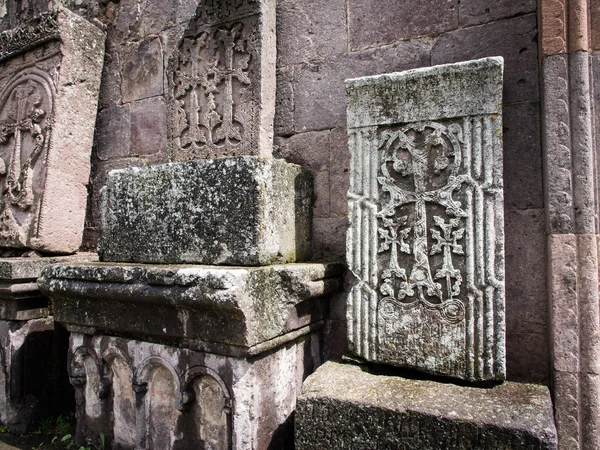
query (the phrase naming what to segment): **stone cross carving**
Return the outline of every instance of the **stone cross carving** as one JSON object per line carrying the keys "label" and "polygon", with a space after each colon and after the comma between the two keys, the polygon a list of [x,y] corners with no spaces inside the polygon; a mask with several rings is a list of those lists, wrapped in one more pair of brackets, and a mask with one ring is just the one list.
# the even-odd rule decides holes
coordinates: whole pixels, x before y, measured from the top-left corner
{"label": "stone cross carving", "polygon": [[271,156],[272,149],[275,85],[275,0],[245,0],[233,2],[221,0],[201,3],[196,13],[196,18],[190,25],[169,63],[169,131],[171,158],[180,161],[224,156],[251,155]]}
{"label": "stone cross carving", "polygon": [[498,57],[482,60],[347,81],[349,139],[352,156],[351,185],[349,200],[351,227],[348,234],[348,263],[357,280],[348,300],[348,323],[351,352],[370,361],[392,364],[470,380],[504,379],[504,285],[501,130],[502,62]]}
{"label": "stone cross carving", "polygon": [[76,251],[81,243],[87,191],[85,185],[88,181],[91,149],[103,56],[104,33],[83,19],[66,10],[56,10],[45,14],[22,26],[0,34],[0,247],[27,248],[56,253],[68,253]]}

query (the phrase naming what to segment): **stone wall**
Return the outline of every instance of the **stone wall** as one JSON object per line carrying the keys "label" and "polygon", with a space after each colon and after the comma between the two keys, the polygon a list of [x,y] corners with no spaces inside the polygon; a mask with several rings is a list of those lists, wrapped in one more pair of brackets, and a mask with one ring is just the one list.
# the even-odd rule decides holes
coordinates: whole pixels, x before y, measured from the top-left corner
{"label": "stone wall", "polygon": [[[277,99],[275,123],[275,155],[309,168],[314,173],[316,197],[314,208],[314,254],[317,259],[342,257],[345,251],[349,152],[347,148],[344,79],[491,56],[504,56],[506,64],[504,113],[507,321],[507,370],[509,379],[547,382],[550,373],[547,331],[546,249],[540,129],[536,0],[505,0],[485,2],[475,0],[277,0]],[[98,194],[110,169],[167,162],[166,66],[197,6],[195,0],[62,0],[65,5],[108,32],[90,184],[84,247],[94,250],[97,242]],[[0,0],[0,28],[5,29],[57,2]],[[334,354],[339,353],[345,338],[345,298],[342,294],[332,312],[330,345]],[[596,36],[596,46],[600,49],[600,38]]]}

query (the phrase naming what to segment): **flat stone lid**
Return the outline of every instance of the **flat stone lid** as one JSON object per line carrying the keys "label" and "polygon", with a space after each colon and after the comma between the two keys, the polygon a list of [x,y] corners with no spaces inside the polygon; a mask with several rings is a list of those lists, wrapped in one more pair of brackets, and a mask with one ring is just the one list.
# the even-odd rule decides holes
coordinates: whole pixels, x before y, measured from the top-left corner
{"label": "flat stone lid", "polygon": [[64,324],[70,329],[89,334],[99,332],[186,347],[198,350],[234,356],[245,356],[259,353],[307,333],[321,324],[326,315],[328,300],[324,296],[341,288],[343,267],[340,263],[313,263],[250,267],[98,263],[84,264],[60,264],[47,267],[38,281],[40,291],[53,299],[55,320]]}
{"label": "flat stone lid", "polygon": [[[556,447],[556,436],[551,399],[548,388],[541,385],[507,382],[491,388],[470,387],[427,380],[406,379],[398,376],[376,375],[367,372],[364,366],[327,362],[305,381],[296,414],[296,448],[347,448],[341,444],[352,441],[352,448],[368,448],[360,445],[372,438],[372,448],[490,448],[486,446],[461,446],[460,443],[495,442],[496,448],[550,449]],[[332,445],[323,447],[319,445],[326,440]],[[438,447],[428,445],[437,440]],[[392,443],[399,447],[388,447]]]}

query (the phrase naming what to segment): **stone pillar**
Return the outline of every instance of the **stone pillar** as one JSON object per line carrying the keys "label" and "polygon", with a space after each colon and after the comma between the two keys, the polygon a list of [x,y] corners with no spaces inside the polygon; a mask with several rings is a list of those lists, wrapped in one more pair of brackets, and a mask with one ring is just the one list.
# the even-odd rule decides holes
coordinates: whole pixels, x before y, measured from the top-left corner
{"label": "stone pillar", "polygon": [[592,88],[597,89],[600,67],[598,57],[591,55],[599,31],[587,28],[590,23],[596,23],[597,17],[589,17],[589,12],[598,13],[586,0],[549,1],[541,0],[539,7],[541,46],[543,117],[543,139],[548,245],[549,301],[551,317],[550,337],[552,358],[552,384],[560,449],[587,449],[600,448],[600,324],[598,278],[598,167],[597,158],[598,140],[594,144],[595,108]]}

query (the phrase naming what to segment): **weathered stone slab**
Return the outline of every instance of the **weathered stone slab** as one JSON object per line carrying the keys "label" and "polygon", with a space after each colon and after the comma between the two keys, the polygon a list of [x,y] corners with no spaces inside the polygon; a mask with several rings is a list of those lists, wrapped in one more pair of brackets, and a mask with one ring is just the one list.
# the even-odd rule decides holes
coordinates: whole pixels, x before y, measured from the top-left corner
{"label": "weathered stone slab", "polygon": [[189,347],[197,350],[236,356],[259,353],[308,332],[313,328],[321,325],[327,310],[327,300],[323,296],[339,289],[341,285],[342,265],[333,263],[294,264],[252,268],[171,265],[165,266],[91,263],[78,265],[55,265],[46,268],[39,280],[40,290],[53,300],[55,319],[71,330],[86,330],[86,334],[106,333]]}
{"label": "weathered stone slab", "polygon": [[99,245],[100,260],[107,261],[151,263],[184,263],[246,265],[264,265],[307,260],[310,254],[312,187],[310,173],[293,164],[280,160],[251,157],[233,157],[211,160],[190,161],[140,169],[136,168],[110,172],[103,196],[101,234]]}
{"label": "weathered stone slab", "polygon": [[239,155],[271,156],[272,149],[275,102],[275,78],[276,56],[275,33],[275,0],[200,1],[195,17],[186,30],[183,38],[170,60],[168,69],[169,101],[169,131],[171,158],[177,161]]}
{"label": "weathered stone slab", "polygon": [[369,361],[391,364],[469,380],[499,380],[505,378],[504,309],[504,264],[501,100],[503,63],[501,57],[347,81],[349,141],[352,156],[349,201],[350,228],[347,239],[347,259],[356,282],[348,298],[348,332],[351,352]]}
{"label": "weathered stone slab", "polygon": [[77,424],[76,440],[79,446],[92,442],[98,446],[100,433],[104,434],[107,448],[127,449],[142,448],[183,450],[192,449],[238,449],[259,450],[293,448],[293,433],[292,416],[303,379],[320,364],[320,350],[322,343],[320,333],[316,332],[295,339],[257,358],[236,358],[114,337],[72,334],[70,346],[70,379],[75,388]]}
{"label": "weathered stone slab", "polygon": [[533,450],[557,449],[557,442],[551,398],[547,386],[507,382],[489,389],[459,386],[448,383],[406,379],[401,377],[370,374],[359,366],[327,362],[305,381],[297,405],[295,416],[295,449],[300,450],[350,448],[354,450],[387,449],[417,449],[428,450],[489,449],[493,448]]}
{"label": "weathered stone slab", "polygon": [[94,254],[80,253],[72,256],[46,257],[42,258],[30,257],[0,258],[0,320],[16,320],[20,321],[45,317],[49,315],[48,304],[48,298],[43,296],[40,292],[37,285],[37,279],[45,266],[52,264],[95,261],[98,257]]}
{"label": "weathered stone slab", "polygon": [[73,253],[81,244],[85,215],[91,151],[104,49],[105,34],[88,22],[65,9],[48,13],[23,26],[0,34],[0,247],[28,248],[55,253]]}

